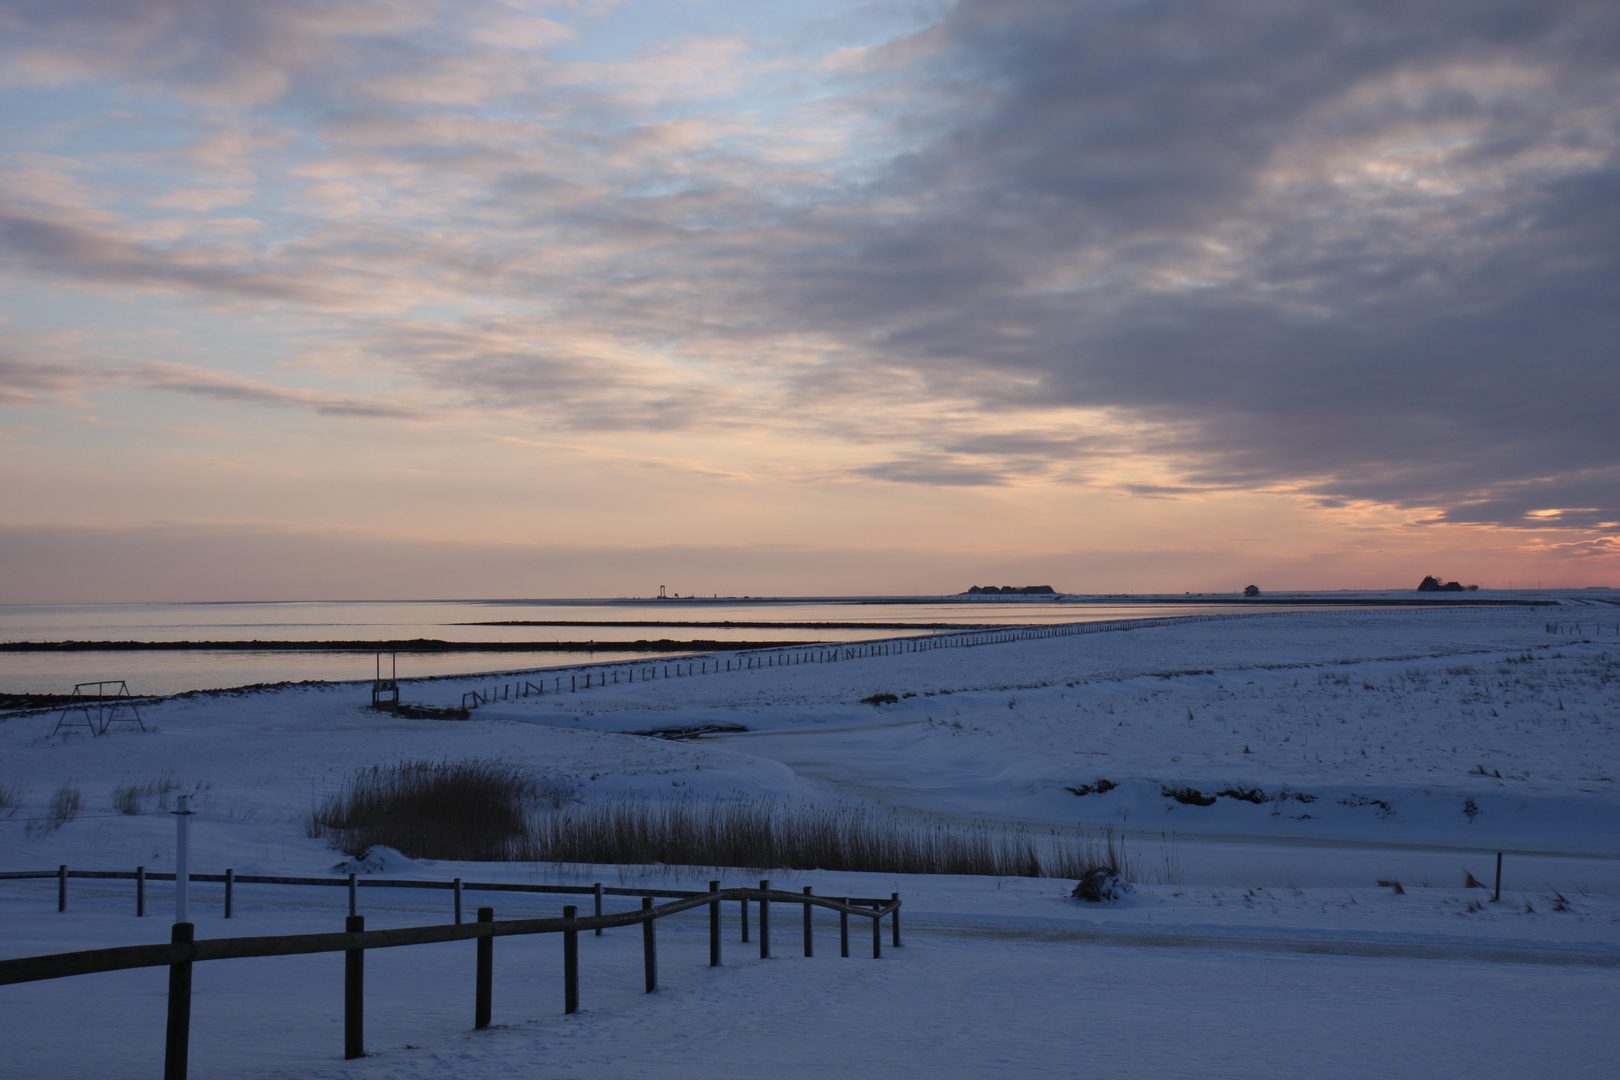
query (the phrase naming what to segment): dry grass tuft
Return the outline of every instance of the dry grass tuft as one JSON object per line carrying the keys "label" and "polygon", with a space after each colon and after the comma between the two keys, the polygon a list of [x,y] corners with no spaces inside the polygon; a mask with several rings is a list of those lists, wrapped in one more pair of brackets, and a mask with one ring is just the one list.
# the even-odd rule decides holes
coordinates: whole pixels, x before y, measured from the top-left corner
{"label": "dry grass tuft", "polygon": [[559,784],[542,784],[520,766],[504,761],[470,759],[457,762],[406,761],[356,772],[338,792],[313,806],[305,826],[310,837],[330,837],[337,847],[356,856],[376,843],[392,847],[411,858],[481,861],[524,860],[532,807],[543,801],[565,802],[569,792]]}
{"label": "dry grass tuft", "polygon": [[1098,871],[1104,871],[1126,881],[1134,882],[1140,880],[1132,860],[1123,843],[1116,840],[1112,826],[1104,826],[1101,844],[1080,839],[1062,840],[1056,843],[1045,864],[1045,872],[1039,876],[1084,879]]}
{"label": "dry grass tuft", "polygon": [[81,789],[68,784],[63,784],[53,794],[48,806],[46,822],[47,827],[59,829],[76,817],[82,809],[83,802]]}
{"label": "dry grass tuft", "polygon": [[135,785],[125,785],[114,788],[112,800],[113,808],[121,814],[132,816],[139,815],[142,809],[142,794],[140,788]]}

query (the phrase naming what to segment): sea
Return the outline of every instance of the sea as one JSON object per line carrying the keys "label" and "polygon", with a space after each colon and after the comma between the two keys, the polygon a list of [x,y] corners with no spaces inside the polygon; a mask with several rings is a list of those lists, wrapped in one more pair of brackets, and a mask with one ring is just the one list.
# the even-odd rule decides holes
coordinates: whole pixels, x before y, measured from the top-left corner
{"label": "sea", "polygon": [[[1024,597],[682,598],[661,599],[522,599],[412,601],[208,602],[45,605],[0,605],[0,642],[190,642],[187,648],[158,650],[86,650],[0,653],[0,694],[67,694],[80,683],[122,679],[134,695],[160,695],[279,682],[363,680],[394,672],[400,679],[556,667],[586,662],[672,656],[669,651],[585,651],[546,648],[561,642],[713,641],[838,642],[909,636],[987,625],[1028,625],[1264,610],[1248,604],[1188,606],[1150,601]],[[533,644],[523,651],[381,652],[374,643],[417,639]],[[299,650],[208,647],[218,642],[345,642],[352,648]]]}

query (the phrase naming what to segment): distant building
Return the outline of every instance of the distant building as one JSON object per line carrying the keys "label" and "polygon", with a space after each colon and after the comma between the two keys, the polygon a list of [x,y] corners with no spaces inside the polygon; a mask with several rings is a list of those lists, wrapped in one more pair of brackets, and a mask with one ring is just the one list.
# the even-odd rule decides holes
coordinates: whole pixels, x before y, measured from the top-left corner
{"label": "distant building", "polygon": [[1256,597],[1260,595],[1259,587],[1251,584],[1243,590],[1244,595],[1248,597]]}
{"label": "distant building", "polygon": [[1442,585],[1436,576],[1429,575],[1424,577],[1417,590],[1426,592],[1437,591],[1445,591],[1450,592],[1465,591],[1465,586],[1455,580]]}

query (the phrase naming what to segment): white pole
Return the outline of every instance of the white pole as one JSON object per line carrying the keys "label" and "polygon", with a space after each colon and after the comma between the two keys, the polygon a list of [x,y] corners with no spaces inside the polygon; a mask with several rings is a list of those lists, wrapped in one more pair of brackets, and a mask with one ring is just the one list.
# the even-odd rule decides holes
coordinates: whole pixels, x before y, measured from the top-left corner
{"label": "white pole", "polygon": [[174,813],[177,819],[176,866],[175,923],[189,923],[189,818],[194,813],[188,809],[188,796],[182,794],[178,799],[178,808]]}

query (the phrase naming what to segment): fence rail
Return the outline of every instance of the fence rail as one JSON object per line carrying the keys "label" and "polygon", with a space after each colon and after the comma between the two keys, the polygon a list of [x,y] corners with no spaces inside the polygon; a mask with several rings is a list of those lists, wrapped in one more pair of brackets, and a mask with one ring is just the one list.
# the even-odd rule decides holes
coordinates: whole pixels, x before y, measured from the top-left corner
{"label": "fence rail", "polygon": [[[468,891],[593,896],[595,916],[602,916],[602,899],[609,896],[684,899],[708,894],[696,890],[656,889],[605,886],[600,883],[576,886],[505,882],[468,882],[458,877],[450,880],[419,880],[363,877],[352,872],[345,877],[311,877],[276,875],[239,875],[231,868],[221,874],[189,873],[188,881],[224,884],[224,918],[232,918],[235,884],[263,884],[348,888],[350,915],[358,914],[356,892],[360,887],[444,890],[453,892],[454,923],[462,923],[462,893]],[[146,881],[174,881],[177,875],[172,872],[150,872],[141,866],[132,871],[70,869],[65,863],[54,870],[14,871],[0,872],[0,880],[56,879],[58,883],[58,912],[67,911],[67,883],[69,879],[133,880],[136,884],[136,915],[144,917]],[[880,898],[846,897],[846,903],[868,905],[887,903]]]}
{"label": "fence rail", "polygon": [[[849,956],[848,918],[852,915],[871,920],[873,959],[881,958],[883,918],[890,918],[893,946],[900,946],[900,894],[894,893],[887,901],[865,898],[816,896],[808,886],[800,893],[771,889],[767,879],[756,888],[723,888],[712,880],[708,892],[682,891],[671,902],[655,906],[650,891],[560,886],[496,886],[518,891],[548,891],[643,896],[640,910],[580,917],[575,906],[564,906],[562,917],[518,919],[496,922],[491,907],[479,908],[477,921],[366,931],[363,916],[350,912],[343,932],[194,940],[194,923],[174,923],[169,943],[127,946],[0,960],[0,986],[135,968],[168,967],[169,989],[164,1080],[184,1080],[188,1064],[192,963],[220,960],[337,952],[345,953],[345,1058],[363,1057],[364,954],[367,950],[466,940],[477,942],[474,1012],[474,1029],[486,1028],[491,1021],[493,1000],[493,940],[498,937],[559,933],[564,934],[564,1012],[578,1011],[578,934],[641,924],[646,992],[657,990],[656,920],[705,906],[710,910],[710,966],[721,965],[721,904],[732,900],[740,904],[742,941],[749,941],[747,903],[759,904],[759,957],[770,958],[769,912],[772,902],[802,905],[804,956],[813,956],[813,909],[822,908],[839,912],[841,956]],[[235,880],[353,886],[352,880],[243,877]],[[0,875],[9,879],[56,876],[65,883],[67,870],[11,873]],[[76,876],[134,877],[127,872],[79,871]],[[422,882],[401,882],[398,887],[424,887]],[[233,880],[229,874],[207,876],[214,880]],[[448,883],[426,883],[428,887],[446,887]]]}
{"label": "fence rail", "polygon": [[1590,621],[1564,622],[1550,621],[1544,625],[1548,633],[1563,636],[1591,637],[1604,636],[1620,636],[1620,622],[1605,624],[1600,620],[1594,619]]}
{"label": "fence rail", "polygon": [[[1068,623],[1039,626],[1010,626],[882,639],[852,643],[817,643],[760,650],[741,650],[724,655],[695,654],[666,662],[612,661],[558,668],[491,673],[477,678],[524,678],[517,682],[492,684],[488,689],[464,692],[461,707],[468,710],[491,702],[525,698],[530,696],[574,692],[616,684],[700,675],[736,673],[813,663],[835,663],[873,657],[907,655],[949,648],[967,648],[1002,643],[1185,624],[1272,617],[1278,615],[1309,615],[1315,612],[1247,612],[1230,614],[1175,616]],[[465,680],[468,676],[429,676],[412,682]]]}

